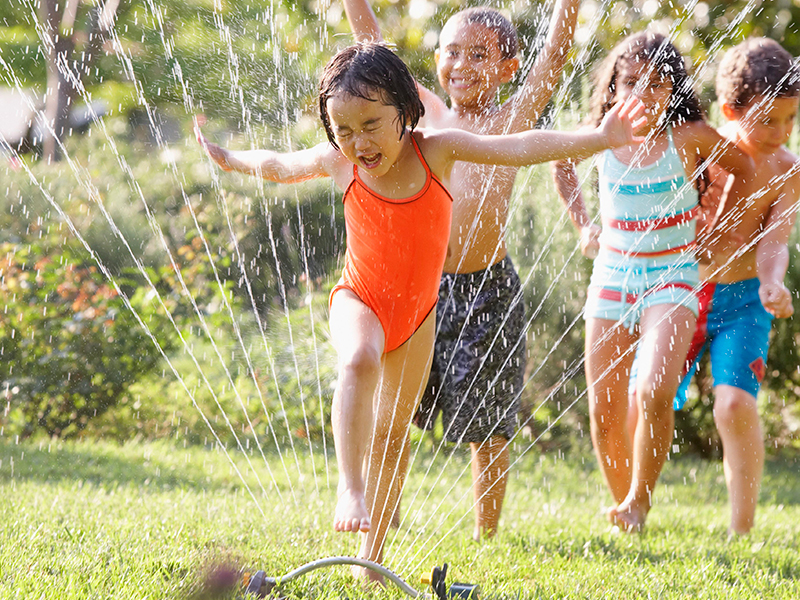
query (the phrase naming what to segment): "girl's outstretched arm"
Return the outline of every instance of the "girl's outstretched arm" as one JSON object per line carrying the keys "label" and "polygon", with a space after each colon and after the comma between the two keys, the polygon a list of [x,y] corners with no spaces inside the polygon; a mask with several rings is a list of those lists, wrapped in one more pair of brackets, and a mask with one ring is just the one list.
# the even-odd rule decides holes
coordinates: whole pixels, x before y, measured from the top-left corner
{"label": "girl's outstretched arm", "polygon": [[730,174],[743,179],[752,180],[755,172],[754,162],[748,155],[737,147],[734,141],[728,139],[719,134],[715,129],[704,121],[684,123],[681,127],[689,129],[689,140],[695,145],[698,155],[711,162],[715,163]]}
{"label": "girl's outstretched arm", "polygon": [[714,254],[714,263],[723,264],[734,250],[738,238],[735,233],[738,210],[733,209],[754,192],[755,168],[753,160],[736,146],[734,142],[722,136],[712,127],[702,120],[681,125],[688,133],[689,149],[707,161],[714,163],[731,175],[727,182],[714,218],[707,229],[698,236],[698,243],[701,252]]}
{"label": "girl's outstretched arm", "polygon": [[[438,158],[443,163],[457,161],[510,166],[523,166],[567,158],[586,158],[600,151],[643,141],[633,133],[647,122],[643,115],[645,106],[634,96],[616,105],[607,113],[600,126],[571,132],[544,130],[534,130],[508,135],[478,135],[461,130],[452,129],[429,133],[427,137],[436,138],[431,164]],[[445,168],[445,172],[449,173],[449,168]]]}
{"label": "girl's outstretched arm", "polygon": [[195,132],[198,141],[212,160],[226,171],[235,171],[257,176],[272,181],[282,183],[294,183],[320,177],[333,177],[336,181],[341,176],[344,158],[333,146],[326,142],[305,150],[283,153],[267,150],[232,151],[211,142],[204,136],[197,126]]}

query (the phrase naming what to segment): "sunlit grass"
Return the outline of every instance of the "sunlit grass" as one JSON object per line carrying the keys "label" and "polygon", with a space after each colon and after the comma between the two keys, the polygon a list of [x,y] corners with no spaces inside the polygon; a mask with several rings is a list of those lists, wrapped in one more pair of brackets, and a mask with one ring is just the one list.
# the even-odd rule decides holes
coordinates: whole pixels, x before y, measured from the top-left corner
{"label": "sunlit grass", "polygon": [[[99,442],[17,444],[6,438],[0,447],[0,598],[184,598],[212,564],[226,563],[245,570],[261,569],[276,577],[312,560],[335,555],[353,555],[357,547],[352,536],[334,535],[330,527],[336,477],[317,459],[315,472],[307,456],[288,457],[287,468],[303,472],[260,489],[241,454],[200,447],[176,447],[166,443],[116,445]],[[561,459],[558,453],[526,453],[512,471],[499,536],[481,545],[471,541],[472,521],[466,453],[457,452],[446,467],[441,455],[433,462],[423,449],[410,473],[403,505],[404,521],[387,546],[387,564],[418,589],[421,575],[446,561],[451,567],[448,580],[479,584],[487,596],[518,598],[800,598],[800,509],[800,486],[795,459],[769,461],[755,530],[750,536],[728,540],[727,498],[720,464],[683,457],[668,462],[646,533],[633,537],[613,531],[600,514],[608,498],[590,454]],[[319,598],[361,594],[343,566],[310,573],[285,588],[290,597]],[[263,481],[270,481],[260,455],[251,458]],[[248,492],[230,460],[248,481]],[[395,598],[402,595],[394,587],[388,593]]]}

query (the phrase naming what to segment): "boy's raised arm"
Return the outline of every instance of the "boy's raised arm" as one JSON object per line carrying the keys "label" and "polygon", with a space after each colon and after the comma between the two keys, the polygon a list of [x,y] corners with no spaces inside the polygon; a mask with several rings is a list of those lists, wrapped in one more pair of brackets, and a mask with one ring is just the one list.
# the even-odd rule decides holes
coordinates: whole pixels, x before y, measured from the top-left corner
{"label": "boy's raised arm", "polygon": [[346,15],[357,42],[382,42],[383,38],[377,18],[369,3],[369,0],[343,0],[343,3]]}
{"label": "boy's raised arm", "polygon": [[[378,20],[368,0],[343,0],[344,9],[355,38],[357,42],[376,41],[384,41]],[[417,83],[417,87],[422,101],[426,109],[426,115],[429,117],[440,114],[441,111],[446,109],[446,104],[432,91]],[[423,125],[425,117],[421,123]]]}
{"label": "boy's raised arm", "polygon": [[556,0],[546,41],[521,87],[511,99],[503,105],[504,116],[512,131],[520,131],[533,128],[551,97],[563,69],[573,42],[577,21],[580,0]]}

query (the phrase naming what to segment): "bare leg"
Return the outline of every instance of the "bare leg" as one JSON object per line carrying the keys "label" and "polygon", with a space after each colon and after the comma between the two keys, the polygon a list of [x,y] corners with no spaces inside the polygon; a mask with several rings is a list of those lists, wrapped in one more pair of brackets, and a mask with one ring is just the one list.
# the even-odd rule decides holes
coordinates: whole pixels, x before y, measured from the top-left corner
{"label": "bare leg", "polygon": [[631,443],[626,429],[628,384],[630,370],[634,355],[632,347],[636,339],[624,326],[614,321],[604,319],[588,318],[586,328],[586,368],[592,441],[601,471],[616,504],[623,501],[630,489],[632,466]]}
{"label": "bare leg", "polygon": [[[426,320],[408,341],[401,347],[384,355],[379,392],[376,396],[375,419],[371,445],[369,449],[366,479],[366,500],[370,513],[372,525],[368,532],[361,533],[361,546],[358,557],[381,562],[385,539],[402,492],[402,485],[407,466],[408,454],[407,449],[409,428],[429,375],[435,335],[435,310]],[[365,579],[381,581],[373,572],[361,573]]]}
{"label": "bare leg", "polygon": [[373,400],[378,383],[384,340],[383,330],[377,316],[350,290],[340,290],[334,295],[331,307],[330,327],[334,345],[338,353],[338,376],[332,406],[332,426],[339,473],[338,500],[334,518],[334,530],[349,532],[370,530],[370,517],[365,501],[365,487],[362,470],[373,422]]}
{"label": "bare leg", "polygon": [[397,480],[399,491],[395,510],[391,520],[390,526],[394,529],[399,528],[401,521],[401,504],[402,496],[401,492],[404,486],[404,482],[407,471],[407,467],[409,459],[410,445],[410,440],[409,438],[403,448],[403,455],[401,458],[401,468]]}
{"label": "bare leg", "polygon": [[637,394],[635,393],[629,393],[628,400],[628,408],[626,429],[627,429],[629,437],[632,441],[634,439],[639,415],[637,400]]}
{"label": "bare leg", "polygon": [[506,489],[507,477],[510,462],[507,441],[503,436],[493,436],[481,444],[471,443],[472,457],[471,461],[474,499],[475,528],[473,534],[474,541],[480,541],[481,537],[492,538],[496,533]]}
{"label": "bare leg", "polygon": [[695,318],[692,312],[685,307],[672,304],[652,306],[644,311],[641,320],[640,362],[638,367],[637,398],[639,415],[633,445],[633,470],[630,490],[623,502],[609,513],[609,519],[630,531],[639,531],[643,526],[651,506],[654,488],[667,457],[674,433],[674,421],[673,400],[679,384],[685,359],[695,327]]}
{"label": "bare leg", "polygon": [[764,462],[764,442],[757,409],[756,399],[748,393],[736,387],[718,384],[715,388],[714,418],[723,444],[723,464],[731,507],[731,532],[739,534],[748,533],[753,526]]}

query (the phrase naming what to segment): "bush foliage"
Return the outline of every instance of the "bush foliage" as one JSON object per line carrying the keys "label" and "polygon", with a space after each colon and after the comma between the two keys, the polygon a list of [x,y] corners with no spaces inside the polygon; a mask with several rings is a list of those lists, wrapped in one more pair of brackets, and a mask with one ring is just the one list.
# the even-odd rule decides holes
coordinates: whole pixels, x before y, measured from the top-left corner
{"label": "bush foliage", "polygon": [[[76,252],[72,243],[58,249],[34,243],[23,246],[6,243],[0,246],[0,291],[4,300],[3,312],[0,316],[0,379],[7,404],[4,420],[10,430],[29,436],[37,426],[54,436],[72,436],[84,429],[89,420],[114,407],[133,381],[160,366],[161,356],[154,348],[144,328],[160,332],[160,349],[167,353],[174,349],[174,335],[169,335],[169,323],[145,288],[123,278],[111,284],[86,257]],[[124,287],[132,292],[126,304]]]}

